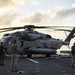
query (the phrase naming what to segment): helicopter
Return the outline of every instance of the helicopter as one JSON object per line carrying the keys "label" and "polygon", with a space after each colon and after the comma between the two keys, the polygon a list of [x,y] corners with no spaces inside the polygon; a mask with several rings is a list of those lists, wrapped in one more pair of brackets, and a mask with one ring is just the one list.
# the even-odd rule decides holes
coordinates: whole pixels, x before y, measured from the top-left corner
{"label": "helicopter", "polygon": [[[1,39],[2,42],[4,42],[4,45],[7,50],[6,53],[9,54],[11,53],[10,48],[13,41],[16,40],[17,42],[17,44],[20,50],[19,53],[19,54],[23,55],[21,54],[27,55],[27,57],[31,58],[32,54],[45,54],[46,57],[48,57],[57,53],[57,49],[60,49],[62,45],[69,45],[71,40],[71,39],[75,37],[74,35],[75,31],[75,26],[70,32],[70,33],[65,40],[66,41],[63,41],[59,39],[54,38],[50,35],[42,33],[35,31],[33,30],[38,29],[50,28],[54,28],[55,27],[45,26],[40,26],[30,25],[26,25],[22,27],[14,27],[2,28],[0,29],[0,33],[4,32],[17,30],[20,29],[25,29],[22,31],[18,31],[10,33],[8,33],[4,34],[2,38]],[[56,29],[59,30],[64,31],[68,31],[70,30]]]}

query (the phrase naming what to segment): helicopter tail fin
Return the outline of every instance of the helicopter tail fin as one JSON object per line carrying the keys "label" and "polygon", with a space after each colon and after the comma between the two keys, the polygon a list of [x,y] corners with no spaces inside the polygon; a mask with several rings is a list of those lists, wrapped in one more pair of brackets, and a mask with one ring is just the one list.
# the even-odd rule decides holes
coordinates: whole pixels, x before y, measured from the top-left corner
{"label": "helicopter tail fin", "polygon": [[65,44],[69,45],[69,44],[71,40],[74,36],[75,30],[75,26],[67,37],[64,42],[65,42]]}

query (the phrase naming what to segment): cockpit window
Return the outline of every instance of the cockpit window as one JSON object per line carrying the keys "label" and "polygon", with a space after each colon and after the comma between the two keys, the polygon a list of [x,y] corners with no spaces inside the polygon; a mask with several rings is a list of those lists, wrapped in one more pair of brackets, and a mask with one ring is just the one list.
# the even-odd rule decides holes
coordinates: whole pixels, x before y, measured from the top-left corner
{"label": "cockpit window", "polygon": [[46,37],[47,38],[53,38],[51,36],[47,34]]}
{"label": "cockpit window", "polygon": [[10,34],[4,34],[4,36],[8,36]]}

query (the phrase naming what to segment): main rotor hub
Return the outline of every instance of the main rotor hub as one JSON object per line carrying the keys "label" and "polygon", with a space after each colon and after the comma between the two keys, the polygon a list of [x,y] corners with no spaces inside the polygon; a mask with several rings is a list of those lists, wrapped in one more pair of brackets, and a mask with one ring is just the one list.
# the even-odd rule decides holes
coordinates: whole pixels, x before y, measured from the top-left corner
{"label": "main rotor hub", "polygon": [[35,28],[35,26],[33,25],[25,25],[24,28],[28,31],[33,31]]}

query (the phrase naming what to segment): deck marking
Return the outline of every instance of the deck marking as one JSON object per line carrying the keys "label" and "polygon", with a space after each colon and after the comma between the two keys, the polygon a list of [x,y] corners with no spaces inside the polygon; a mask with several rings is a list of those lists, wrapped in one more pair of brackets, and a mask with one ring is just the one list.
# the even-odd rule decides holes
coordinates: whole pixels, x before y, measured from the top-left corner
{"label": "deck marking", "polygon": [[29,60],[37,64],[39,63],[39,62],[29,58],[26,58]]}

